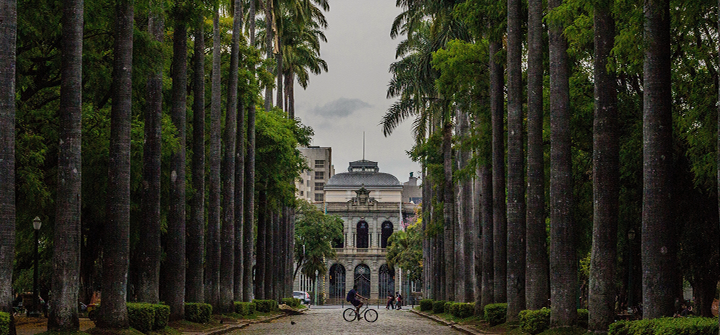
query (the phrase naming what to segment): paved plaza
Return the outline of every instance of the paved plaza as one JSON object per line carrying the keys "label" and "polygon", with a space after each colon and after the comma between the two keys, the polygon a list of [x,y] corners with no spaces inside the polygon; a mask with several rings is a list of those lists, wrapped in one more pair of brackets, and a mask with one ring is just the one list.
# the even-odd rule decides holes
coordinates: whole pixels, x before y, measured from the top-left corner
{"label": "paved plaza", "polygon": [[267,323],[253,324],[246,328],[236,331],[230,334],[291,334],[295,335],[306,334],[419,334],[427,335],[434,334],[462,334],[451,328],[410,312],[407,308],[402,310],[386,310],[383,305],[378,310],[376,304],[373,308],[377,310],[379,315],[377,321],[370,323],[364,320],[350,322],[346,322],[342,316],[343,309],[339,306],[326,306],[314,307],[301,315],[295,315],[282,318]]}

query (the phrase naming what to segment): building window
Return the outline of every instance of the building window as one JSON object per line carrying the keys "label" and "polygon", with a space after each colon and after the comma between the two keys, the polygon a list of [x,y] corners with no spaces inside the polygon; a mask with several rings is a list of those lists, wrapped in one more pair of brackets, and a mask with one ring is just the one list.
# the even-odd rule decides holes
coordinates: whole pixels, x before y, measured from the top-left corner
{"label": "building window", "polygon": [[315,201],[322,202],[324,200],[324,196],[323,193],[316,193],[315,196]]}
{"label": "building window", "polygon": [[303,196],[304,194],[304,193],[301,189],[300,191],[300,196]]}
{"label": "building window", "polygon": [[319,180],[323,180],[324,178],[324,172],[322,171],[315,171],[315,179]]}
{"label": "building window", "polygon": [[310,187],[310,180],[307,180],[307,187]]}
{"label": "building window", "polygon": [[322,168],[324,168],[324,165],[325,161],[323,160],[315,160],[315,169]]}
{"label": "building window", "polygon": [[324,183],[317,183],[316,181],[315,186],[315,190],[323,190],[324,188]]}

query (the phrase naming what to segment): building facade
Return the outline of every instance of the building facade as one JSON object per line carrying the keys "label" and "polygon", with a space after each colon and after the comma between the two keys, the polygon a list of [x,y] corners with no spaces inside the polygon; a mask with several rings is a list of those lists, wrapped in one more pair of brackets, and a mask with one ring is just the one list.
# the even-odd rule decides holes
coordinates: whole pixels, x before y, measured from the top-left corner
{"label": "building facade", "polygon": [[332,163],[332,149],[328,147],[310,146],[308,147],[299,149],[306,161],[309,169],[301,174],[301,178],[296,181],[296,197],[307,200],[308,202],[316,204],[324,202],[324,187],[327,182],[334,174],[334,167]]}

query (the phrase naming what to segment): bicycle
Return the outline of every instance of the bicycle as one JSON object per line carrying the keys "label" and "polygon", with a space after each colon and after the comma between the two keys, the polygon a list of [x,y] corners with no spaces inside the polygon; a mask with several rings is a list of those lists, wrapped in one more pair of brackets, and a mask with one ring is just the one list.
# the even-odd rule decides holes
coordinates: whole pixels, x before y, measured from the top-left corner
{"label": "bicycle", "polygon": [[354,307],[349,308],[345,309],[343,313],[343,317],[346,321],[351,322],[355,320],[359,320],[362,318],[369,322],[375,322],[378,317],[378,312],[374,309],[370,308],[370,304],[367,303],[367,299],[361,299],[365,301],[362,310],[358,313]]}

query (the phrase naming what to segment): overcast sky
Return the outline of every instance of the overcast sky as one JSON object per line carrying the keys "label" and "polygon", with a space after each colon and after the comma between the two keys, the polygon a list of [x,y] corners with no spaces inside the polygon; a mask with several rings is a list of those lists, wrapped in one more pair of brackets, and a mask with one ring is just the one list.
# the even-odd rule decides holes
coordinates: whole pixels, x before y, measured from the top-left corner
{"label": "overcast sky", "polygon": [[363,130],[365,134],[365,159],[377,161],[381,172],[393,174],[402,182],[407,181],[410,172],[415,172],[415,176],[419,176],[420,166],[411,161],[406,152],[412,148],[411,120],[407,120],[388,137],[382,135],[381,119],[394,100],[386,99],[386,89],[391,76],[388,71],[390,64],[395,61],[395,48],[399,41],[390,39],[390,29],[394,19],[401,11],[395,7],[395,0],[336,0],[330,1],[330,11],[325,13],[328,24],[326,34],[328,42],[321,45],[321,56],[328,64],[329,72],[311,77],[307,90],[303,90],[298,84],[295,89],[296,115],[305,124],[311,126],[315,132],[312,145],[332,148],[332,158],[336,173],[347,171],[348,162],[363,159]]}

